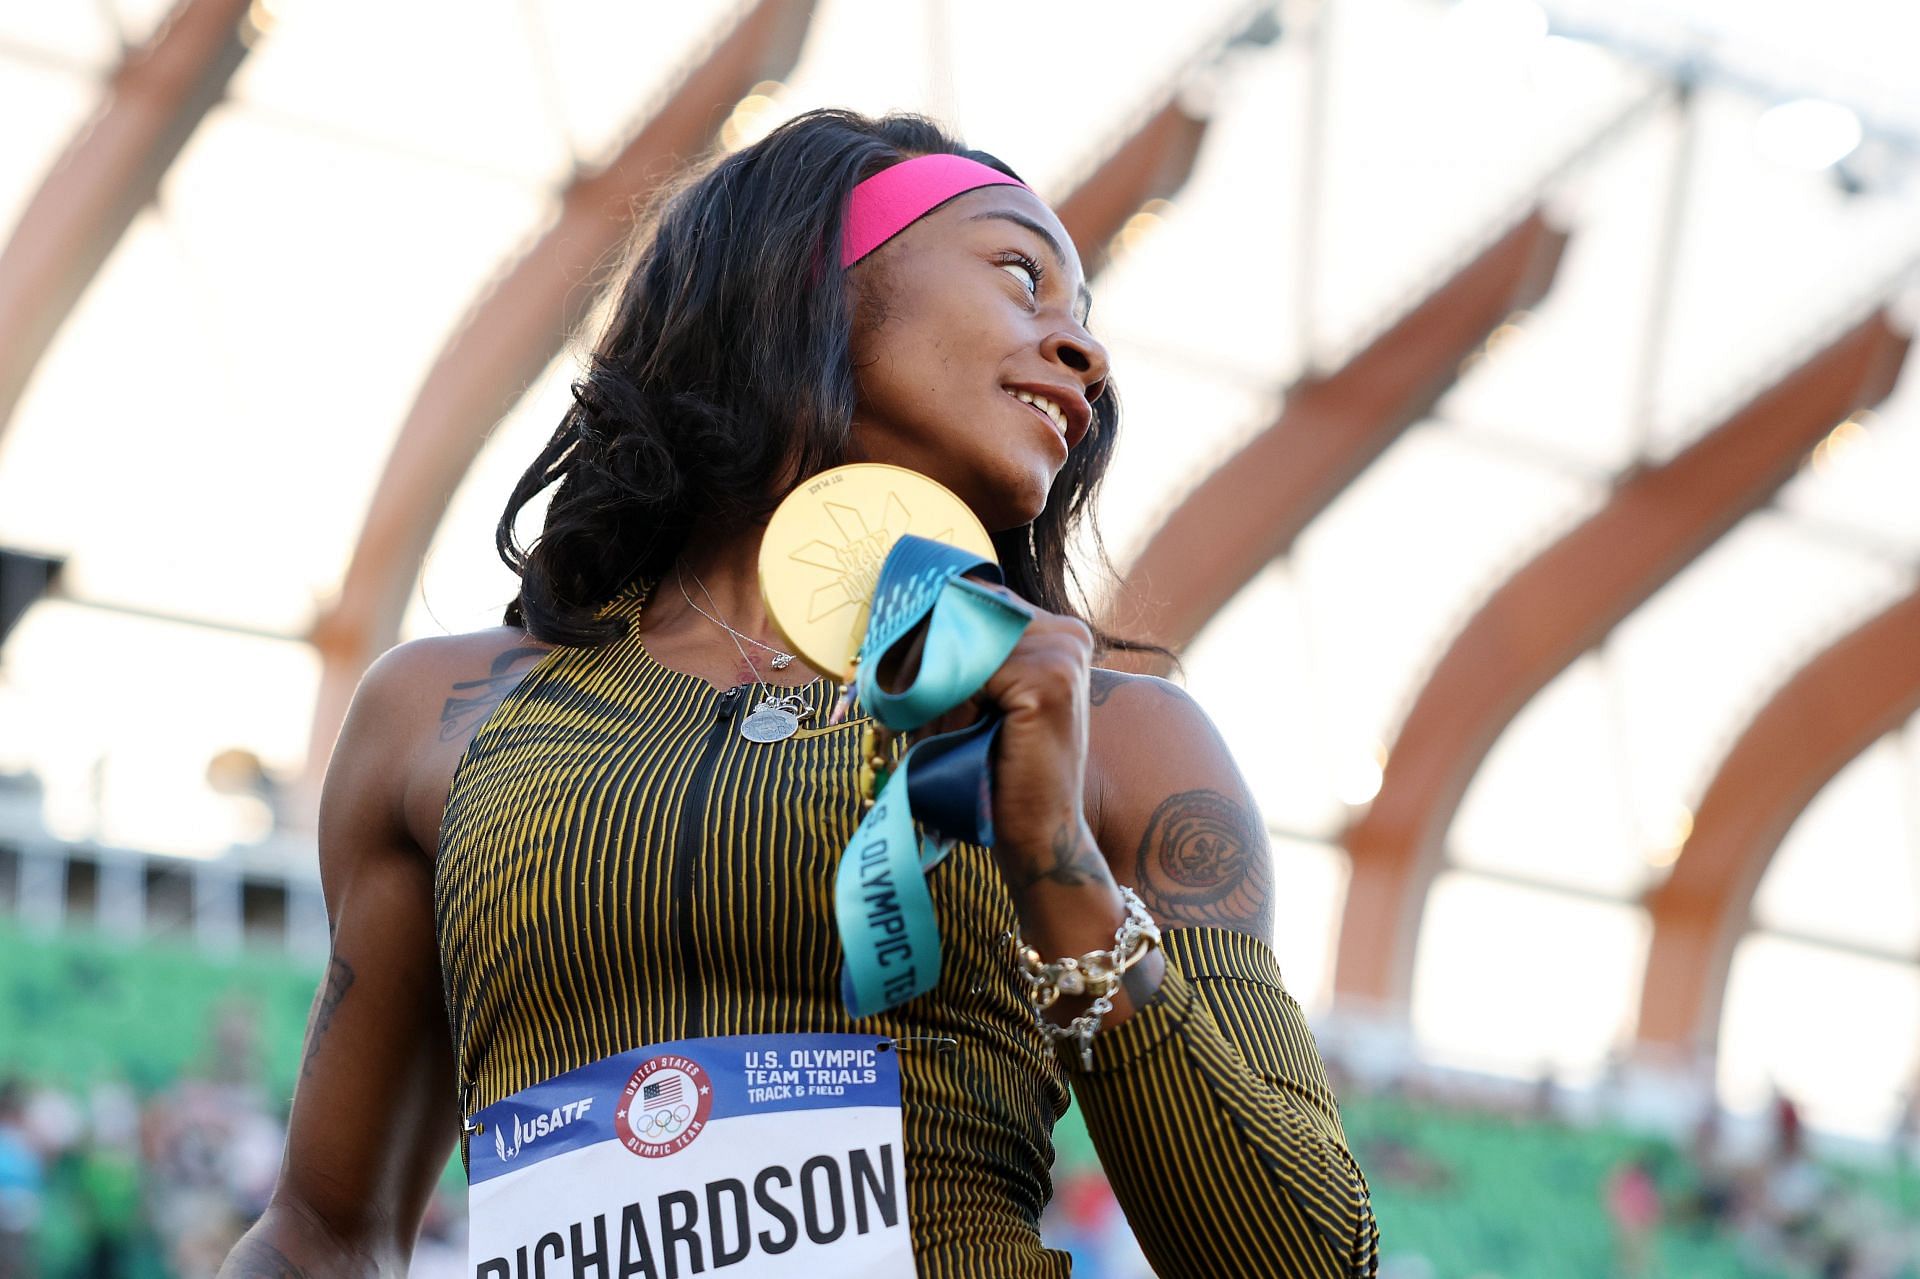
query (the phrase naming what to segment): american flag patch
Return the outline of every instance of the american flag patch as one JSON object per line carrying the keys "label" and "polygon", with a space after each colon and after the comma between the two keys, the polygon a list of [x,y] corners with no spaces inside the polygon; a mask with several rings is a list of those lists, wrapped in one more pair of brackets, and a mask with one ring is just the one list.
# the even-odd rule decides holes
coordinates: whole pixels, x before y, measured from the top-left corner
{"label": "american flag patch", "polygon": [[678,1104],[680,1100],[682,1079],[677,1075],[656,1083],[650,1083],[643,1085],[641,1098],[643,1106],[670,1105]]}

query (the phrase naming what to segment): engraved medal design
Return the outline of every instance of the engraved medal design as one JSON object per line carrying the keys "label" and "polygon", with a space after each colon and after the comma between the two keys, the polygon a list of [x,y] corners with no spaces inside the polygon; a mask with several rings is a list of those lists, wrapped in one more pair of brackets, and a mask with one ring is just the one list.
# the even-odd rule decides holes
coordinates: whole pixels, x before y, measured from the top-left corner
{"label": "engraved medal design", "polygon": [[947,543],[988,559],[997,559],[990,536],[970,509],[952,491],[918,472],[882,463],[859,463],[829,469],[796,487],[773,513],[763,538],[759,561],[761,593],[771,621],[786,643],[815,668],[844,682],[851,679],[881,567],[896,540],[905,533]]}

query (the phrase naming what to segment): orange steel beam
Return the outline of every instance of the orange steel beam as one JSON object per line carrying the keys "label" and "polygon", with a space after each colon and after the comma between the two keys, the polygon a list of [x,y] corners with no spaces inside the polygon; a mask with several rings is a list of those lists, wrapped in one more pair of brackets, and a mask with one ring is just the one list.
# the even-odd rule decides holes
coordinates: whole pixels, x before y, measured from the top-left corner
{"label": "orange steel beam", "polygon": [[1669,877],[1644,896],[1653,929],[1637,1033],[1639,1052],[1650,1059],[1703,1059],[1715,1045],[1733,953],[1749,922],[1750,907],[1765,871],[1795,819],[1845,765],[1920,710],[1920,590],[1915,591],[1830,645],[1792,676],[1752,719],[1719,767],[1702,798],[1694,826]]}
{"label": "orange steel beam", "polygon": [[1129,217],[1150,199],[1169,197],[1184,186],[1190,175],[1207,128],[1207,120],[1187,113],[1175,98],[1154,115],[1104,159],[1099,167],[1057,205],[1056,212],[1078,248],[1085,274],[1091,279],[1107,265],[1110,243]]}
{"label": "orange steel beam", "polygon": [[608,282],[585,283],[596,266],[628,233],[636,203],[709,148],[731,108],[756,82],[786,74],[796,60],[814,7],[813,0],[762,0],[740,20],[603,169],[577,177],[563,193],[558,220],[497,282],[488,287],[432,365],[398,435],[376,487],[337,596],[315,623],[310,636],[322,659],[322,675],[311,734],[302,806],[309,806],[355,685],[371,660],[396,639],[412,583],[449,501],[492,427],[537,378],[585,317]]}
{"label": "orange steel beam", "polygon": [[29,202],[0,254],[0,436],[4,432],[39,360],[140,209],[153,200],[161,179],[208,110],[221,99],[230,80],[262,33],[248,18],[249,0],[186,0],[111,74],[100,106],[69,143]]}
{"label": "orange steel beam", "polygon": [[[704,147],[723,115],[713,105],[732,102],[754,82],[783,72],[797,54],[809,5],[770,0],[759,6],[607,173],[581,182],[567,193],[561,220],[478,309],[429,373],[379,482],[337,601],[316,625],[312,637],[322,656],[322,680],[310,738],[307,790],[313,792],[355,685],[372,658],[396,641],[409,592],[447,504],[480,449],[488,429],[545,367],[595,299],[577,280],[623,232],[629,200],[668,176],[682,158]],[[1171,107],[1156,114],[1061,205],[1062,221],[1078,243],[1101,249],[1143,200],[1172,192],[1189,171],[1205,125]]]}
{"label": "orange steel beam", "polygon": [[1364,815],[1345,832],[1353,870],[1336,957],[1335,986],[1337,997],[1404,1009],[1410,994],[1413,958],[1427,889],[1444,860],[1444,839],[1465,789],[1498,736],[1529,699],[1743,517],[1770,499],[1813,445],[1850,412],[1884,399],[1896,378],[1910,342],[1880,310],[1789,372],[1669,462],[1628,472],[1605,507],[1539,555],[1502,585],[1456,637],[1418,696],[1390,753],[1381,790]]}
{"label": "orange steel beam", "polygon": [[[1541,299],[1549,288],[1569,237],[1536,209],[1341,368],[1294,385],[1278,419],[1209,475],[1172,513],[1128,569],[1110,607],[1127,613],[1111,620],[1123,633],[1177,648],[1191,640],[1211,617],[1269,562],[1287,551],[1301,531],[1359,474],[1430,407],[1455,379],[1461,363],[1506,316]],[[1121,659],[1138,669],[1163,673],[1164,662],[1146,656]]]}

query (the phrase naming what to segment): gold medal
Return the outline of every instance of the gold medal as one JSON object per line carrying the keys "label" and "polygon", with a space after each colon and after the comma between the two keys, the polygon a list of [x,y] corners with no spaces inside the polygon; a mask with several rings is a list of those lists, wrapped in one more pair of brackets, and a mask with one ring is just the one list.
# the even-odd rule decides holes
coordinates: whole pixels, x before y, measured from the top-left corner
{"label": "gold medal", "polygon": [[758,557],[761,594],[770,620],[787,645],[817,670],[844,682],[853,679],[855,656],[865,636],[870,605],[882,564],[896,539],[906,533],[955,546],[986,559],[997,560],[990,536],[970,509],[948,489],[920,473],[888,464],[858,463],[830,469],[798,485],[771,515]]}

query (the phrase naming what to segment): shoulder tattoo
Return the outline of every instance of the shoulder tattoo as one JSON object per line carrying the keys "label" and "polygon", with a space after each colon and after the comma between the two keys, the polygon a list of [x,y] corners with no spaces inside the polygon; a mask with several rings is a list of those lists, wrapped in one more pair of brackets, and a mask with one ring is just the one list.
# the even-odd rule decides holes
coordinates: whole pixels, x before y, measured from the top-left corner
{"label": "shoulder tattoo", "polygon": [[1163,924],[1209,925],[1249,932],[1268,940],[1272,935],[1271,866],[1264,840],[1244,808],[1213,790],[1197,789],[1171,795],[1154,810],[1138,850],[1135,880],[1138,892]]}
{"label": "shoulder tattoo", "polygon": [[1185,690],[1162,679],[1128,674],[1094,666],[1090,669],[1089,696],[1090,706],[1103,706],[1116,691],[1129,687],[1180,699],[1189,699]]}
{"label": "shoulder tattoo", "polygon": [[496,656],[487,675],[477,679],[457,681],[452,685],[452,694],[445,700],[441,714],[439,735],[441,741],[450,741],[485,718],[518,684],[523,674],[515,668],[530,658],[536,659],[549,650],[541,646],[522,645],[507,649]]}
{"label": "shoulder tattoo", "polygon": [[1123,677],[1118,673],[1100,668],[1091,668],[1090,676],[1089,705],[1095,707],[1104,705],[1115,689],[1125,682]]}

